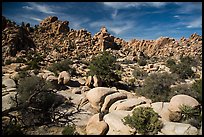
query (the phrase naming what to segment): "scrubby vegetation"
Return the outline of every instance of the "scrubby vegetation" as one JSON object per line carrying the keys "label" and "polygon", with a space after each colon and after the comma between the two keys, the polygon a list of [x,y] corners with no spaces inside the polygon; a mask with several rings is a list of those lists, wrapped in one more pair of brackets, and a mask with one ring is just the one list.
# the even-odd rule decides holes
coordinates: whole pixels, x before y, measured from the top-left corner
{"label": "scrubby vegetation", "polygon": [[138,64],[141,66],[145,66],[147,63],[146,58],[143,57],[138,60]]}
{"label": "scrubby vegetation", "polygon": [[[7,115],[12,118],[15,118],[15,116],[9,115],[7,114],[11,111],[18,110],[20,115],[21,115],[22,119],[20,120],[22,125],[29,127],[32,126],[40,125],[50,123],[55,121],[51,119],[53,118],[54,113],[53,113],[56,107],[63,103],[66,99],[63,97],[58,95],[52,91],[52,87],[51,84],[41,78],[40,78],[36,76],[32,76],[30,77],[26,77],[23,79],[21,79],[17,89],[17,95],[15,99],[14,98],[15,103],[12,103],[16,106],[14,106],[9,109],[2,112],[3,116],[7,116]],[[4,132],[7,132],[9,129],[9,132],[16,132],[14,131],[10,131],[9,127],[14,126],[14,125],[10,125],[13,123],[9,123],[11,124],[4,126]],[[17,123],[15,124],[17,127]]]}
{"label": "scrubby vegetation", "polygon": [[62,132],[63,135],[77,135],[76,128],[74,125],[69,125],[65,127],[64,128]]}
{"label": "scrubby vegetation", "polygon": [[188,123],[195,127],[200,128],[202,120],[202,115],[201,110],[199,106],[195,108],[193,108],[190,106],[185,105],[181,105],[180,107],[182,118],[181,116],[181,121],[184,123]]}
{"label": "scrubby vegetation", "polygon": [[134,78],[138,79],[142,79],[146,77],[147,77],[147,73],[142,69],[138,68],[135,68],[132,74],[134,77]]}
{"label": "scrubby vegetation", "polygon": [[70,73],[72,75],[76,74],[76,70],[70,67],[71,63],[72,64],[74,63],[68,58],[66,59],[56,63],[54,63],[50,66],[48,67],[48,71],[49,70],[55,73],[56,77],[61,71],[66,71]]}
{"label": "scrubby vegetation", "polygon": [[171,72],[178,74],[181,79],[183,79],[192,78],[194,75],[194,73],[191,68],[193,65],[194,64],[195,64],[193,59],[191,57],[187,56],[186,57],[182,57],[180,58],[180,62],[176,63],[174,63],[176,62],[172,59],[167,60],[167,65],[170,69]]}
{"label": "scrubby vegetation", "polygon": [[159,119],[158,120],[159,116],[152,108],[148,107],[138,107],[133,110],[132,116],[128,115],[129,116],[124,117],[123,122],[125,124],[127,124],[132,128],[136,129],[136,133],[137,132],[143,135],[153,135],[158,133],[162,127],[162,123]]}
{"label": "scrubby vegetation", "polygon": [[88,75],[92,75],[90,76],[96,75],[102,80],[103,84],[104,85],[105,85],[109,86],[115,82],[118,82],[116,81],[120,80],[120,76],[115,73],[114,70],[116,70],[116,58],[108,52],[104,51],[102,54],[94,58],[93,59],[90,63],[89,67],[90,71]]}
{"label": "scrubby vegetation", "polygon": [[170,86],[176,81],[177,77],[176,75],[171,74],[164,72],[166,73],[154,73],[149,76],[144,80],[144,84],[142,88],[136,91],[141,95],[151,99],[154,102],[165,101],[169,101],[168,98],[170,91]]}

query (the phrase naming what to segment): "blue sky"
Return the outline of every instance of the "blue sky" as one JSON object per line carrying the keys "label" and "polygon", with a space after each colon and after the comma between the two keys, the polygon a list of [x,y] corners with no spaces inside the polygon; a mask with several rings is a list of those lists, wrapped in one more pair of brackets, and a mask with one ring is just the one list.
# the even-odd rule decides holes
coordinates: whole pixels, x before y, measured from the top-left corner
{"label": "blue sky", "polygon": [[202,36],[202,2],[2,2],[2,15],[3,15],[19,24],[22,22],[29,23],[33,26],[39,24],[40,21],[49,16],[57,16],[59,20],[63,21],[67,20],[70,22],[69,27],[77,30],[83,28],[91,32],[92,36],[99,31],[101,26],[106,26],[110,34],[124,39],[129,40],[134,38],[139,39],[156,39],[161,36],[165,36],[174,38],[179,39],[183,36],[187,38],[193,33],[197,33]]}

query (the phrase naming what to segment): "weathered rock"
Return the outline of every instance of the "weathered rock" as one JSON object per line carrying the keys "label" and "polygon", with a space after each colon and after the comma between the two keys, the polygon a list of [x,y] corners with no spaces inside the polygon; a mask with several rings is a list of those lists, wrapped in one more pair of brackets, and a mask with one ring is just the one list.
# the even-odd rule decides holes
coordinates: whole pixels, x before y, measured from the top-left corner
{"label": "weathered rock", "polygon": [[198,135],[198,131],[197,128],[194,127],[189,124],[180,123],[172,122],[164,122],[163,125],[164,123],[162,130],[161,128],[161,132],[165,135]]}
{"label": "weathered rock", "polygon": [[92,76],[88,76],[88,79],[87,77],[85,85],[89,87],[92,85]]}
{"label": "weathered rock", "polygon": [[16,93],[17,92],[10,92],[10,93],[2,97],[2,111],[3,111],[12,107],[13,103],[12,99],[10,98],[13,98],[14,100]]}
{"label": "weathered rock", "polygon": [[70,80],[71,78],[69,73],[65,71],[64,71],[60,72],[60,73],[58,77],[58,84],[63,83],[63,84],[67,84]]}
{"label": "weathered rock", "polygon": [[108,128],[108,126],[106,122],[104,120],[103,122],[102,115],[101,117],[99,113],[94,115],[89,119],[89,120],[86,127],[86,131],[87,135],[103,135],[107,132]]}
{"label": "weathered rock", "polygon": [[168,109],[169,103],[167,102],[155,102],[151,104],[151,106],[155,112],[156,112],[161,116],[161,120],[164,121],[171,121],[169,119],[170,111]]}
{"label": "weathered rock", "polygon": [[146,103],[145,101],[140,99],[134,98],[131,98],[127,99],[121,100],[114,102],[116,103],[113,103],[109,109],[110,112],[114,110],[125,110],[129,111],[133,109],[135,106]]}
{"label": "weathered rock", "polygon": [[103,104],[101,110],[101,112],[106,112],[104,111],[109,110],[109,108],[112,104],[118,100],[125,99],[128,97],[126,96],[128,95],[124,94],[117,92],[118,93],[114,93],[106,96]]}
{"label": "weathered rock", "polygon": [[101,87],[102,86],[102,82],[99,77],[98,78],[95,74],[93,77],[94,84],[92,85],[95,87]]}
{"label": "weathered rock", "polygon": [[105,115],[103,119],[104,119],[104,121],[108,124],[109,128],[108,133],[107,131],[107,135],[132,135],[135,131],[135,130],[126,125],[123,124],[122,120],[125,116],[130,115],[133,113],[130,111],[118,110],[114,110],[116,111],[113,111]]}
{"label": "weathered rock", "polygon": [[177,95],[173,97],[172,97],[170,101],[168,109],[173,112],[178,111],[180,111],[179,107],[182,105],[185,105],[193,107],[193,108],[199,105],[199,102],[197,100],[190,96],[186,95]]}
{"label": "weathered rock", "polygon": [[6,78],[8,79],[3,79],[2,84],[6,86],[6,88],[15,88],[16,86],[16,84],[14,80],[12,79]]}
{"label": "weathered rock", "polygon": [[115,92],[117,92],[116,90],[112,88],[101,87],[97,87],[95,88],[94,88],[90,90],[87,92],[86,97],[89,101],[91,103],[92,107],[98,110],[99,110],[103,103],[106,96]]}

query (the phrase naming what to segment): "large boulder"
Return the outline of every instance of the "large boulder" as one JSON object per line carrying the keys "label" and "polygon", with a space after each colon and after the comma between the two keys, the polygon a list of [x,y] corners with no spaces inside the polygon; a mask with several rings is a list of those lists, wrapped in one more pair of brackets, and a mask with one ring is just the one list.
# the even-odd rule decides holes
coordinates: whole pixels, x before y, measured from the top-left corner
{"label": "large boulder", "polygon": [[104,102],[103,107],[102,105],[101,111],[103,112],[109,109],[109,108],[112,104],[118,100],[125,99],[127,98],[127,95],[119,92],[115,93],[114,93],[106,96]]}
{"label": "large boulder", "polygon": [[163,125],[164,123],[162,130],[161,128],[161,133],[163,133],[165,135],[198,135],[198,129],[193,126],[189,124],[180,123],[174,122],[164,122]]}
{"label": "large boulder", "polygon": [[87,100],[88,99],[94,109],[95,108],[97,110],[99,110],[103,103],[106,96],[115,92],[117,92],[117,90],[113,88],[99,87],[95,87],[97,88],[94,88],[88,91],[86,95]]}
{"label": "large boulder", "polygon": [[164,121],[171,121],[169,119],[170,111],[168,109],[169,103],[167,102],[154,102],[156,103],[152,103],[151,106],[155,112],[156,112],[161,116],[161,120]]}
{"label": "large boulder", "polygon": [[58,84],[62,84],[60,83],[66,84],[70,81],[71,77],[69,73],[67,71],[63,71],[59,74],[58,79]]}
{"label": "large boulder", "polygon": [[10,109],[12,107],[13,101],[11,98],[13,98],[14,100],[16,93],[17,92],[10,92],[10,93],[4,96],[2,96],[2,111],[7,110],[5,109]]}
{"label": "large boulder", "polygon": [[128,115],[130,115],[133,113],[130,111],[118,110],[114,110],[116,111],[113,111],[105,115],[103,119],[104,119],[104,121],[108,124],[109,128],[108,133],[107,131],[107,135],[132,135],[135,131],[135,130],[131,128],[127,125],[124,125],[122,121],[123,118]]}
{"label": "large boulder", "polygon": [[184,95],[180,94],[182,95],[177,95],[172,97],[170,101],[168,109],[172,112],[178,112],[180,111],[179,107],[182,105],[185,105],[193,107],[193,108],[199,105],[199,102],[195,99],[193,97],[186,95]]}
{"label": "large boulder", "polygon": [[9,78],[5,79],[3,79],[2,84],[6,86],[6,88],[15,88],[16,86],[16,84],[14,80]]}
{"label": "large boulder", "polygon": [[125,110],[129,111],[133,109],[135,106],[146,103],[145,101],[140,99],[134,98],[127,98],[129,99],[119,100],[112,104],[110,108],[109,107],[109,111],[120,110]]}
{"label": "large boulder", "polygon": [[86,131],[87,135],[103,135],[107,132],[108,128],[108,126],[106,122],[102,120],[102,116],[98,113],[98,114],[93,115],[89,120],[86,127]]}

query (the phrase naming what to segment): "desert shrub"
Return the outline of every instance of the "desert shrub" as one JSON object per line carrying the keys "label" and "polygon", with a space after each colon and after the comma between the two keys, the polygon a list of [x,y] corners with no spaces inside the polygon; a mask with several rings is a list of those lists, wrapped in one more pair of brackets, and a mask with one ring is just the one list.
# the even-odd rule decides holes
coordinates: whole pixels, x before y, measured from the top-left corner
{"label": "desert shrub", "polygon": [[166,62],[167,67],[169,67],[169,68],[177,64],[176,63],[173,59],[168,59]]}
{"label": "desert shrub", "polygon": [[[43,79],[39,77],[35,76],[30,76],[32,77],[25,77],[25,78],[20,80],[19,85],[17,90],[19,95],[19,100],[20,102],[24,102],[33,94],[37,92],[40,92],[38,93],[42,95],[38,95],[41,99],[41,97],[44,98],[43,94],[46,94],[47,93],[48,101],[49,103],[49,95],[50,93],[49,92],[46,92],[52,88],[52,85]],[[39,99],[36,98],[36,100],[33,100],[33,105],[39,101],[40,101]],[[42,104],[38,107],[42,107],[44,105]],[[49,104],[44,104],[45,106]],[[42,100],[41,101],[45,101],[46,100]]]}
{"label": "desert shrub", "polygon": [[32,51],[28,52],[28,53],[26,57],[28,61],[27,61],[26,65],[30,66],[27,68],[29,69],[39,69],[40,67],[40,62],[43,61],[43,57],[38,53],[35,52],[35,51]]}
{"label": "desert shrub", "polygon": [[22,57],[17,57],[15,61],[17,63],[23,63],[27,61]]}
{"label": "desert shrub", "polygon": [[50,66],[48,67],[48,71],[49,70],[55,73],[55,75],[57,75],[62,71],[66,71],[70,73],[72,75],[76,74],[76,70],[70,67],[71,63],[72,64],[74,63],[69,59],[68,58],[64,60],[56,63],[54,63]]}
{"label": "desert shrub", "polygon": [[134,77],[134,78],[138,79],[142,79],[146,77],[147,75],[147,74],[144,70],[139,68],[135,68],[132,73],[132,74]]}
{"label": "desert shrub", "polygon": [[164,101],[168,101],[168,98],[170,90],[170,86],[176,81],[177,77],[176,75],[167,73],[166,72],[164,73],[154,73],[149,76],[144,80],[144,84],[140,91],[138,89],[139,94],[146,97],[150,98],[153,102]]}
{"label": "desert shrub", "polygon": [[196,98],[198,101],[202,103],[202,79],[201,79],[199,80],[198,80],[194,83],[193,84],[191,89],[193,89],[191,90],[197,93],[195,94],[199,94],[198,95]]}
{"label": "desert shrub", "polygon": [[26,71],[23,70],[18,72],[19,76],[19,78],[24,78],[29,76],[29,73]]}
{"label": "desert shrub", "polygon": [[76,135],[77,133],[76,134],[76,129],[74,125],[69,125],[65,127],[62,132],[62,135]]}
{"label": "desert shrub", "polygon": [[147,62],[145,58],[141,58],[138,60],[138,64],[141,66],[144,66],[148,63]]}
{"label": "desert shrub", "polygon": [[20,80],[17,90],[18,94],[18,103],[19,105],[23,104],[28,101],[29,101],[29,106],[20,110],[23,120],[26,125],[29,125],[42,124],[46,122],[50,122],[51,120],[52,111],[60,104],[65,100],[61,99],[59,101],[57,94],[53,92],[52,91],[52,84],[39,77],[35,76],[30,76],[32,77],[27,77],[23,79]]}
{"label": "desert shrub", "polygon": [[7,61],[6,59],[4,64],[6,65],[10,65],[12,62],[12,60],[11,59],[7,59]]}
{"label": "desert shrub", "polygon": [[21,126],[19,124],[15,124],[15,122],[11,121],[9,124],[3,127],[2,128],[2,135],[24,135],[21,129]]}
{"label": "desert shrub", "polygon": [[152,109],[154,108],[146,107],[138,107],[133,110],[132,116],[129,115],[125,117],[122,120],[124,124],[127,124],[132,128],[136,129],[137,132],[143,135],[153,135],[158,133],[162,127],[162,122],[158,119],[159,117],[158,113],[157,113]]}
{"label": "desert shrub", "polygon": [[116,68],[115,61],[116,63],[116,58],[108,52],[104,51],[102,54],[92,59],[92,61],[90,63],[89,68],[90,70],[88,74],[89,75],[94,76],[92,75],[97,75],[102,81],[104,85],[108,85],[109,86],[113,83],[119,80],[120,80],[119,74],[118,76],[114,71]]}
{"label": "desert shrub", "polygon": [[200,128],[202,120],[202,116],[200,107],[199,106],[194,108],[190,106],[185,105],[181,105],[179,108],[181,112],[182,118],[181,117],[181,122],[186,123],[188,123],[195,127]]}
{"label": "desert shrub", "polygon": [[171,72],[178,74],[181,79],[186,79],[190,77],[190,78],[194,76],[194,73],[191,68],[194,65],[192,65],[194,61],[193,59],[187,56],[186,57],[182,57],[180,58],[180,62],[176,64],[174,60],[167,60],[167,65],[170,69]]}

